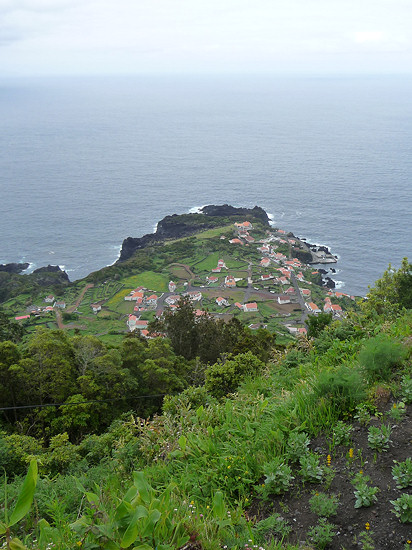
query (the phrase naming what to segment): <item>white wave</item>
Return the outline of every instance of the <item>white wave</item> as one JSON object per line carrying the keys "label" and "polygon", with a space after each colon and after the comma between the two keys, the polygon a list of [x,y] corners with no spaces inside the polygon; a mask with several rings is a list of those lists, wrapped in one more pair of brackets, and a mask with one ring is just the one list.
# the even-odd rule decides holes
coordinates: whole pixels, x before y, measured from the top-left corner
{"label": "white wave", "polygon": [[65,271],[65,265],[59,265],[58,267],[63,271]]}
{"label": "white wave", "polygon": [[153,228],[153,233],[156,233],[157,232],[158,224],[159,223],[156,223]]}
{"label": "white wave", "polygon": [[297,217],[300,217],[304,214],[300,211],[295,211],[295,213]]}
{"label": "white wave", "polygon": [[27,269],[23,271],[22,270],[22,274],[28,274],[32,272],[36,267],[36,264],[33,262],[29,262],[29,265]]}
{"label": "white wave", "polygon": [[200,206],[195,206],[189,209],[188,213],[201,213],[201,209],[205,207],[203,206],[207,206],[208,205],[204,205]]}
{"label": "white wave", "polygon": [[285,212],[282,212],[281,214],[281,218],[284,218],[285,214]]}
{"label": "white wave", "polygon": [[345,287],[345,282],[337,280],[334,280],[335,285],[335,289],[340,289],[344,287]]}
{"label": "white wave", "polygon": [[54,253],[56,252],[52,251],[47,252],[50,254],[48,255],[51,255],[56,254]]}
{"label": "white wave", "polygon": [[276,225],[274,214],[267,212],[267,213],[269,220],[269,224],[273,227],[277,226]]}
{"label": "white wave", "polygon": [[120,257],[121,249],[122,249],[122,245],[113,245],[111,248],[118,251],[117,252],[116,259],[111,263],[106,265],[106,267],[108,267],[114,265]]}

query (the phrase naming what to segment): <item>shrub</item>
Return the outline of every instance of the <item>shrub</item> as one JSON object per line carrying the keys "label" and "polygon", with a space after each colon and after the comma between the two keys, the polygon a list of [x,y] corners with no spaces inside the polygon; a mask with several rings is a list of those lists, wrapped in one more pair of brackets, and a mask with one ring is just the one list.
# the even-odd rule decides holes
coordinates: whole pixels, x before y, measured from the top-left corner
{"label": "shrub", "polygon": [[256,375],[264,369],[264,363],[249,351],[247,353],[239,354],[224,362],[217,362],[206,369],[205,385],[206,389],[214,396],[219,398],[235,391],[242,381],[247,376]]}
{"label": "shrub", "polygon": [[315,493],[312,497],[309,502],[311,511],[321,517],[325,517],[326,518],[331,516],[336,515],[337,510],[339,502],[336,495],[328,495],[324,493]]}
{"label": "shrub", "polygon": [[391,510],[402,523],[412,523],[412,496],[405,493],[402,496],[394,501],[390,501],[394,508]]}
{"label": "shrub", "polygon": [[392,468],[392,475],[396,483],[397,488],[400,489],[405,488],[412,485],[412,458],[407,458],[404,462],[396,463]]}
{"label": "shrub", "polygon": [[326,397],[330,402],[339,415],[351,410],[361,401],[365,398],[365,392],[361,374],[358,370],[343,366],[332,372],[322,371],[319,375],[317,380],[314,385],[314,391],[317,398]]}
{"label": "shrub", "polygon": [[386,335],[379,335],[367,341],[359,354],[359,362],[365,369],[370,381],[388,381],[393,370],[400,365],[405,355],[405,349],[402,344],[393,340]]}

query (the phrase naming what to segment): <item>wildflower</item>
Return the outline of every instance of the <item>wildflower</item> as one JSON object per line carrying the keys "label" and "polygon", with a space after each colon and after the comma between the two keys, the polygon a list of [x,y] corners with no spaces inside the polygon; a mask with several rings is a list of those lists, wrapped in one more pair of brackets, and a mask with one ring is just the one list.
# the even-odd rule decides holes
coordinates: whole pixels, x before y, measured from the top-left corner
{"label": "wildflower", "polygon": [[328,454],[327,457],[327,465],[330,466],[331,464],[331,455]]}
{"label": "wildflower", "polygon": [[353,458],[353,448],[350,448],[349,451],[349,458]]}
{"label": "wildflower", "polygon": [[397,404],[395,402],[393,405],[394,410],[395,409],[397,408]]}
{"label": "wildflower", "polygon": [[360,475],[363,475],[363,470],[359,470]]}
{"label": "wildflower", "polygon": [[232,467],[230,465],[226,467],[229,469]]}
{"label": "wildflower", "polygon": [[210,507],[208,504],[206,508],[209,509]]}
{"label": "wildflower", "polygon": [[368,521],[365,525],[365,529],[368,531],[370,529],[370,525]]}

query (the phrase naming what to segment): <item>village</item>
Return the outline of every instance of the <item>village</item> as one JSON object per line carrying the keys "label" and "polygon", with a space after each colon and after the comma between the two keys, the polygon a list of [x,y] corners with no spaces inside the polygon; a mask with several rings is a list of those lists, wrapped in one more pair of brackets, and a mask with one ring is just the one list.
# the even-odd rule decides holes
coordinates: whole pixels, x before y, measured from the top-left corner
{"label": "village", "polygon": [[[188,298],[193,304],[196,317],[207,313],[216,317],[239,312],[248,313],[259,312],[259,298],[263,301],[271,301],[279,306],[277,310],[282,312],[282,305],[295,305],[294,310],[300,310],[300,318],[296,326],[285,321],[284,325],[291,334],[306,334],[305,320],[309,314],[317,315],[322,312],[331,313],[335,319],[346,316],[342,305],[331,302],[344,298],[355,300],[353,296],[329,289],[320,307],[311,299],[313,283],[310,278],[320,273],[296,258],[289,259],[284,253],[277,251],[280,245],[295,246],[304,246],[303,242],[287,236],[284,230],[279,229],[270,233],[266,238],[257,240],[251,235],[254,226],[248,221],[233,224],[236,235],[228,242],[234,246],[251,246],[257,244],[256,249],[260,254],[261,258],[257,266],[249,262],[243,278],[233,275],[223,259],[219,258],[216,264],[205,277],[205,284],[197,286],[190,280],[184,283],[186,288],[182,293],[176,293],[177,283],[170,279],[167,291],[158,296],[142,286],[132,290],[123,300],[136,303],[126,322],[130,331],[139,330],[141,335],[146,338],[157,337],[148,331],[148,321],[141,318],[143,312],[154,311],[156,316],[160,318],[166,308],[172,311],[176,309],[182,296]],[[215,304],[213,309],[202,307],[206,295],[210,304],[210,290],[218,290],[220,294],[212,293]],[[243,301],[236,301],[232,291],[241,288],[244,292]],[[324,263],[331,263],[334,259],[323,254],[322,259],[316,251],[315,258]],[[267,328],[266,323],[251,323],[247,326],[252,329]],[[288,317],[291,313],[283,312],[284,317]],[[249,300],[252,294],[256,301]]]}
{"label": "village", "polygon": [[323,247],[315,249],[302,240],[281,229],[263,229],[246,220],[226,227],[199,234],[199,242],[213,243],[214,252],[202,256],[200,252],[183,263],[171,264],[160,273],[151,271],[129,276],[119,281],[109,280],[96,285],[92,283],[72,288],[59,298],[50,293],[39,300],[31,300],[25,311],[15,316],[15,320],[24,323],[30,329],[43,325],[72,331],[79,330],[98,335],[110,341],[110,335],[138,331],[141,337],[150,339],[164,335],[150,333],[149,322],[156,318],[161,318],[164,312],[176,310],[183,296],[192,303],[196,317],[209,315],[217,319],[227,320],[236,317],[253,330],[265,328],[287,339],[307,332],[306,321],[309,315],[317,315],[322,312],[329,313],[336,319],[345,317],[345,310],[354,302],[354,297],[324,285],[318,264],[336,263],[336,258]]}

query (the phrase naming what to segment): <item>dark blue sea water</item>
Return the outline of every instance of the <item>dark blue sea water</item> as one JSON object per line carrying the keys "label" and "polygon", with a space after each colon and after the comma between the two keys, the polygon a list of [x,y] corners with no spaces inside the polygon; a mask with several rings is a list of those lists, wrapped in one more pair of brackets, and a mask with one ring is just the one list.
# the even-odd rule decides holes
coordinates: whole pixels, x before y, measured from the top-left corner
{"label": "dark blue sea water", "polygon": [[167,214],[188,212],[193,207],[207,204],[260,205],[273,215],[276,225],[314,242],[327,244],[340,258],[336,277],[349,293],[364,294],[389,264],[399,265],[403,255],[412,258],[412,79],[404,77],[332,78],[210,77],[167,76],[125,78],[0,80],[0,263],[25,260],[38,267],[50,263],[65,266],[72,281],[115,261],[123,238],[151,232],[156,222]]}

